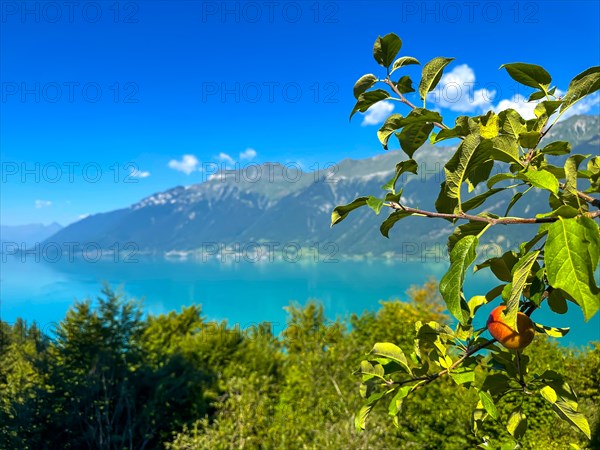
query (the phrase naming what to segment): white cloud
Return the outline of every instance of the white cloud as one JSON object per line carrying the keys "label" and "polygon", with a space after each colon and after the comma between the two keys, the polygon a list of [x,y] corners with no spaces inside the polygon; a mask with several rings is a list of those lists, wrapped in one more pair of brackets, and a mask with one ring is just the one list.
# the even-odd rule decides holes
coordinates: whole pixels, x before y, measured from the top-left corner
{"label": "white cloud", "polygon": [[35,200],[35,208],[39,208],[38,209],[46,207],[50,207],[52,204],[52,202],[47,200]]}
{"label": "white cloud", "polygon": [[235,161],[234,160],[230,155],[223,152],[221,152],[217,157],[217,159],[224,162],[228,164],[234,164]]}
{"label": "white cloud", "polygon": [[369,108],[364,115],[362,126],[373,125],[377,125],[383,122],[387,117],[394,109],[394,105],[392,103],[385,101],[380,101]]}
{"label": "white cloud", "polygon": [[131,171],[130,175],[131,177],[140,178],[146,178],[150,176],[151,175],[150,172],[146,171],[140,171],[139,169],[135,168]]}
{"label": "white cloud", "polygon": [[188,175],[197,170],[198,170],[199,161],[194,155],[190,154],[184,154],[180,161],[173,159],[168,162],[168,167],[173,169],[184,173]]}
{"label": "white cloud", "polygon": [[[537,104],[544,100],[540,100],[528,102],[526,97],[516,93],[511,99],[502,99],[494,109],[496,113],[511,108],[515,110],[526,120],[535,118],[534,110]],[[600,94],[596,92],[574,104],[560,117],[559,122],[575,115],[587,114],[594,109],[596,114],[600,103]],[[558,88],[554,95],[560,97],[566,93]],[[550,118],[549,123],[552,123],[556,115],[556,113]]]}
{"label": "white cloud", "polygon": [[511,108],[515,110],[525,119],[530,119],[535,118],[534,110],[536,105],[537,105],[538,101],[528,102],[526,98],[520,94],[516,94],[510,99],[502,99],[494,109],[498,113],[504,110]]}
{"label": "white cloud", "polygon": [[88,213],[83,213],[85,214],[80,214],[77,218],[77,220],[82,220],[90,216],[90,214]]}
{"label": "white cloud", "polygon": [[254,159],[257,155],[257,152],[252,148],[247,148],[247,149],[239,154],[240,158],[241,161]]}
{"label": "white cloud", "polygon": [[496,91],[485,88],[476,89],[477,85],[475,75],[473,69],[466,64],[462,64],[453,68],[453,70],[444,74],[435,90],[428,95],[436,105],[453,111],[462,112],[484,111],[492,107],[492,103],[496,95]]}

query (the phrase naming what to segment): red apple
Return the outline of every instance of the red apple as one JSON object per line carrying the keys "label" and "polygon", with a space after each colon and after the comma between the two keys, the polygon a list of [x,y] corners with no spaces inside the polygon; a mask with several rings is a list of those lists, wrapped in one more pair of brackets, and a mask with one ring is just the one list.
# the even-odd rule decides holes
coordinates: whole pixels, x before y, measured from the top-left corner
{"label": "red apple", "polygon": [[528,346],[532,341],[534,337],[535,331],[534,325],[531,319],[525,314],[521,312],[517,312],[517,330],[515,330],[506,323],[502,314],[506,307],[505,305],[500,305],[492,311],[487,321],[487,327],[491,335],[501,343],[506,348],[512,350],[520,350]]}

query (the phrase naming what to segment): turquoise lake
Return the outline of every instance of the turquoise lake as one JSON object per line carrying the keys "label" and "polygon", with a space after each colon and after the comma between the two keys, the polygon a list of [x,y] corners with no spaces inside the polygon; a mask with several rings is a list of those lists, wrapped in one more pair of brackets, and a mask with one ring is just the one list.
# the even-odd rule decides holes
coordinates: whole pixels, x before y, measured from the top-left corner
{"label": "turquoise lake", "polygon": [[[377,310],[380,300],[406,299],[406,290],[412,285],[422,284],[430,278],[441,279],[447,267],[447,263],[398,262],[375,260],[324,262],[266,262],[175,261],[160,259],[139,259],[136,263],[115,262],[104,260],[93,263],[82,261],[52,263],[48,262],[22,261],[17,258],[7,258],[0,264],[0,318],[9,323],[20,317],[28,321],[36,321],[44,329],[51,332],[75,300],[98,296],[105,280],[114,288],[121,286],[128,297],[144,298],[145,312],[155,314],[177,310],[183,306],[196,303],[202,305],[203,315],[210,320],[225,320],[244,329],[263,321],[271,322],[273,331],[278,334],[285,328],[286,314],[283,308],[293,301],[303,304],[311,298],[324,304],[326,316],[332,320],[368,310]],[[560,341],[566,345],[582,345],[593,340],[600,340],[600,314],[596,314],[588,323],[584,323],[580,310],[571,304],[568,313],[559,317],[543,307],[532,316],[535,321],[549,326],[572,327],[571,332]],[[498,283],[488,271],[482,271],[468,276],[465,288],[466,296],[484,294]],[[480,309],[478,327],[483,325],[488,313],[499,301]]]}

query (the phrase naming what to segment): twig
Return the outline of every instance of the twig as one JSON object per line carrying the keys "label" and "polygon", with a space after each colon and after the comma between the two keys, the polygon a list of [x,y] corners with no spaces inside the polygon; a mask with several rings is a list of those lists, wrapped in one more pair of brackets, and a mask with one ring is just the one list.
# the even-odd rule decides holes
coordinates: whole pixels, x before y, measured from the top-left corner
{"label": "twig", "polygon": [[[534,218],[524,218],[512,217],[496,218],[473,215],[462,213],[457,214],[441,213],[422,210],[402,205],[396,202],[387,202],[392,209],[409,212],[413,214],[433,218],[440,218],[456,220],[465,220],[483,222],[493,225],[502,224],[520,224],[543,223],[551,223],[557,221],[558,217]],[[600,217],[600,209],[599,211],[585,213],[581,215],[594,219],[592,218]]]}

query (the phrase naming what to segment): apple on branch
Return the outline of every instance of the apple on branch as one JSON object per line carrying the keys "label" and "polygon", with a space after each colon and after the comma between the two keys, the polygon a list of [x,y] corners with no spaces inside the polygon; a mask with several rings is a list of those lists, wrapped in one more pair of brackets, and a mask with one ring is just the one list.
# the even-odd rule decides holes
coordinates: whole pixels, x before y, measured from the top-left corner
{"label": "apple on branch", "polygon": [[517,317],[517,330],[515,330],[506,323],[502,313],[507,306],[501,304],[492,311],[487,321],[487,328],[492,336],[506,348],[510,350],[521,350],[528,346],[533,340],[535,333],[535,329],[534,324],[530,318],[522,312],[518,312]]}

